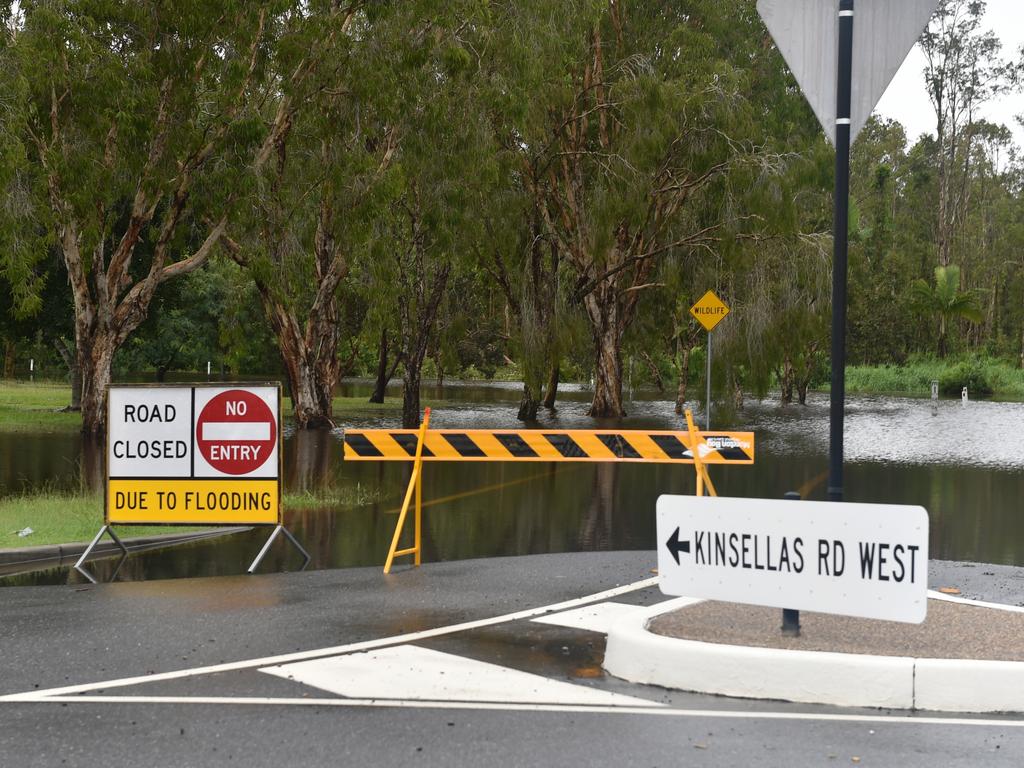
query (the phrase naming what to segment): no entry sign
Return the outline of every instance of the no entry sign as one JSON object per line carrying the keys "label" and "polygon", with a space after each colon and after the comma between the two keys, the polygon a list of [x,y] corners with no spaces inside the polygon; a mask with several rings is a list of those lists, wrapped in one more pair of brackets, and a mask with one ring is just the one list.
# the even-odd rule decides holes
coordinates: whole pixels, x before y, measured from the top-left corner
{"label": "no entry sign", "polygon": [[893,505],[679,496],[665,496],[657,501],[658,560],[661,590],[666,594],[913,623],[923,622],[927,609],[928,515],[922,507]]}
{"label": "no entry sign", "polygon": [[263,467],[273,455],[277,437],[276,415],[264,399],[252,392],[240,388],[218,393],[204,405],[196,423],[196,444],[204,460],[211,469],[233,476],[250,474]]}
{"label": "no entry sign", "polygon": [[280,391],[277,385],[118,386],[110,386],[108,401],[108,478],[106,500],[106,523],[231,524],[279,524],[280,518]]}

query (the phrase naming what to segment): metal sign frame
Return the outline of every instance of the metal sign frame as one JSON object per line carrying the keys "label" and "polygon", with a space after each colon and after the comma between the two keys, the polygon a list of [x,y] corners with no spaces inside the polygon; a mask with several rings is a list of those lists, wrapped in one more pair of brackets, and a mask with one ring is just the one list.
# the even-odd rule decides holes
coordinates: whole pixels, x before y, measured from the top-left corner
{"label": "metal sign frame", "polygon": [[[128,556],[129,550],[115,533],[112,526],[139,526],[170,527],[193,526],[215,527],[230,526],[274,526],[274,530],[248,569],[248,573],[253,573],[265,556],[274,540],[282,533],[297,548],[304,558],[303,569],[309,564],[311,557],[297,539],[284,525],[282,484],[283,480],[283,445],[282,390],[280,382],[184,382],[175,384],[142,383],[108,384],[106,390],[107,441],[104,453],[105,475],[103,497],[103,525],[73,567],[91,582],[96,583],[95,579],[83,566],[92,551],[106,533],[122,551],[122,560]],[[191,451],[195,452],[195,393],[197,389],[218,389],[223,390],[257,388],[268,388],[276,391],[277,463],[275,480],[277,497],[276,510],[276,521],[223,521],[197,520],[175,521],[111,521],[109,512],[110,472],[108,448],[110,439],[111,409],[110,391],[114,389],[191,389],[193,407],[190,417]],[[201,481],[215,478],[187,478],[159,477],[152,480],[191,479]],[[114,572],[115,576],[120,567],[120,562]]]}

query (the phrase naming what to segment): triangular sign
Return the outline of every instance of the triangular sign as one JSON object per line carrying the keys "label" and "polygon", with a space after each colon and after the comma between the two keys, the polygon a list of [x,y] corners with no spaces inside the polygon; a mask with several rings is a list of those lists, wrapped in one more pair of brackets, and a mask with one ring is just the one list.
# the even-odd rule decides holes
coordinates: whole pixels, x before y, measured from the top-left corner
{"label": "triangular sign", "polygon": [[[757,9],[833,145],[836,137],[836,94],[838,63],[838,18],[839,0],[758,0]],[[939,4],[939,0],[855,0],[852,84],[851,141],[856,138]]]}

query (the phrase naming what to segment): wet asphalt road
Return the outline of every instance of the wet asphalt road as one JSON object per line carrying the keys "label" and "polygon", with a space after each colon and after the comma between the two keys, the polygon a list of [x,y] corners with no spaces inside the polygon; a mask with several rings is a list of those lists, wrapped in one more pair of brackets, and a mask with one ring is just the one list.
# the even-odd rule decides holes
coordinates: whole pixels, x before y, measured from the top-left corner
{"label": "wet asphalt road", "polygon": [[[256,671],[259,665],[87,691],[118,698],[100,703],[0,701],[0,766],[119,765],[173,766],[522,765],[755,765],[1018,766],[1024,763],[1024,730],[1018,717],[979,725],[928,722],[900,713],[724,699],[630,684],[602,675],[603,634],[519,619],[416,639],[415,646],[668,705],[654,713],[457,708],[341,706],[333,694]],[[338,646],[438,628],[570,600],[651,577],[655,553],[589,553],[440,563],[383,577],[377,568],[290,574],[67,587],[0,589],[0,695],[121,679]],[[1024,603],[1024,569],[933,562],[930,586],[958,586],[966,597],[1016,604]],[[655,588],[614,596],[618,603],[648,604],[666,599]],[[218,703],[134,701],[126,697],[189,697]],[[288,699],[294,703],[254,703],[255,698]]]}

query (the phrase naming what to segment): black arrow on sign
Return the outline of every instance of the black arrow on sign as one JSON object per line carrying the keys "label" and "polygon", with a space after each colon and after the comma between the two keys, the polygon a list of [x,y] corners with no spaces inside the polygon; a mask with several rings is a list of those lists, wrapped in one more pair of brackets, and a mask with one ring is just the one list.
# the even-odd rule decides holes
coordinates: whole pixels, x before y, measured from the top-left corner
{"label": "black arrow on sign", "polygon": [[672,555],[677,565],[680,564],[679,553],[681,552],[690,553],[690,541],[680,541],[679,536],[680,530],[678,526],[667,542],[667,546],[669,551]]}

